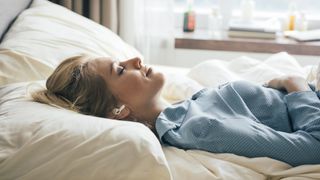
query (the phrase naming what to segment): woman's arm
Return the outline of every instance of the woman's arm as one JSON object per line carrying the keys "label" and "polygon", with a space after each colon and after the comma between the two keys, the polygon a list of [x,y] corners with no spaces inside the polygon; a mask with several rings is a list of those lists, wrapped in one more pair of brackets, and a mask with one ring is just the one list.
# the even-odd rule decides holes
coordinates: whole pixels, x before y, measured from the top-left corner
{"label": "woman's arm", "polygon": [[286,90],[288,93],[300,91],[311,91],[311,90],[307,82],[304,78],[297,76],[284,76],[277,78],[273,79],[266,83],[267,86],[272,88],[282,90]]}

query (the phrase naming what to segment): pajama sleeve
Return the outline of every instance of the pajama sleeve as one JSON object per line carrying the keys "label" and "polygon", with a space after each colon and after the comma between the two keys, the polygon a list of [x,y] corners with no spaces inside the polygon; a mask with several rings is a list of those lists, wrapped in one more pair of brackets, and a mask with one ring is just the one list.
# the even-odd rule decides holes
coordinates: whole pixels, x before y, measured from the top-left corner
{"label": "pajama sleeve", "polygon": [[[178,107],[184,111],[177,111],[177,108],[169,109],[170,113],[164,112],[157,123],[166,127],[165,130],[161,131],[160,138],[162,142],[184,149],[196,149],[216,153],[231,153],[242,156],[251,157],[268,157],[285,162],[293,166],[308,164],[320,164],[320,103],[316,93],[312,91],[298,92],[283,95],[279,100],[283,101],[285,112],[274,103],[270,103],[269,113],[284,113],[288,118],[289,125],[293,127],[293,131],[285,131],[277,130],[259,121],[255,116],[251,115],[249,110],[243,102],[255,104],[273,102],[274,96],[263,93],[258,93],[265,96],[265,101],[253,101],[256,94],[250,95],[250,88],[247,93],[250,101],[244,101],[245,92],[240,96],[238,91],[233,89],[233,86],[226,86],[226,87],[213,92],[207,91],[204,94],[193,101],[188,101],[183,105]],[[282,119],[274,117],[273,122],[281,121]],[[260,111],[266,112],[265,108]],[[168,122],[170,126],[166,125]]]}
{"label": "pajama sleeve", "polygon": [[297,92],[291,93],[285,96],[285,102],[287,105],[288,110],[290,118],[292,122],[293,131],[303,131],[310,134],[315,138],[320,141],[320,101],[315,91],[306,91],[304,92]]}
{"label": "pajama sleeve", "polygon": [[166,143],[171,144],[184,149],[198,149],[216,153],[231,153],[248,157],[270,157],[287,163],[293,166],[305,164],[319,164],[320,160],[320,141],[316,137],[319,132],[320,117],[319,104],[319,100],[313,92],[307,92],[303,93],[296,93],[287,95],[286,99],[292,120],[294,121],[296,128],[295,132],[289,133],[275,130],[265,125],[255,121],[247,117],[221,119],[213,119],[209,117],[201,117],[193,116],[180,126],[169,130],[164,134],[163,139]]}

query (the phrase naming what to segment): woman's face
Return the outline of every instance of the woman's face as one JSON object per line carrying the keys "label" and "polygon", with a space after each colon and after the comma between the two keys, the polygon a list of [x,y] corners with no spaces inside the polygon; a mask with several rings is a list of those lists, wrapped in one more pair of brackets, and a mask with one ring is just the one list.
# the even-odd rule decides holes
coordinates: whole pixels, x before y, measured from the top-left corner
{"label": "woman's face", "polygon": [[[153,100],[155,100],[159,97],[161,88],[162,88],[164,83],[164,79],[163,74],[154,71],[153,69],[142,64],[142,63],[139,57],[130,59],[121,62],[113,61],[109,58],[99,58],[91,62],[90,62],[98,72],[104,79],[106,83],[110,90],[120,103],[124,104],[134,110],[143,111],[146,106],[151,105]],[[143,109],[136,109],[141,108]]]}

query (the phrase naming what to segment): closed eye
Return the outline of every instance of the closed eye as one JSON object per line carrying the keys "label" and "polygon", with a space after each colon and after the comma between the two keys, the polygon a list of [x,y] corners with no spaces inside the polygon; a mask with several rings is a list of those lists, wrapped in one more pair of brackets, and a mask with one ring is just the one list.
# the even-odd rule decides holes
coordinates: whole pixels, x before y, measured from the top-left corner
{"label": "closed eye", "polygon": [[124,73],[125,69],[126,68],[122,66],[118,66],[117,69],[117,73],[118,75],[122,75]]}

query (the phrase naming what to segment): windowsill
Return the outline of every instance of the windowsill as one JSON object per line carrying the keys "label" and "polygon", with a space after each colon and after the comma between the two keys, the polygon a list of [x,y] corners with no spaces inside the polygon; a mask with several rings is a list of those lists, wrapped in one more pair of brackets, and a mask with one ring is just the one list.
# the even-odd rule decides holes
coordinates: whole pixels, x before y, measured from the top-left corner
{"label": "windowsill", "polygon": [[320,41],[308,42],[300,42],[280,36],[275,39],[264,39],[242,38],[232,38],[228,37],[226,33],[222,33],[219,35],[210,35],[207,30],[196,30],[195,32],[189,33],[182,32],[182,30],[177,30],[175,34],[175,48],[182,49],[212,50],[229,51],[253,52],[260,53],[276,53],[284,51],[292,54],[301,55],[320,56]]}

